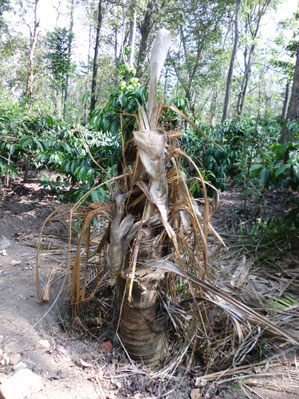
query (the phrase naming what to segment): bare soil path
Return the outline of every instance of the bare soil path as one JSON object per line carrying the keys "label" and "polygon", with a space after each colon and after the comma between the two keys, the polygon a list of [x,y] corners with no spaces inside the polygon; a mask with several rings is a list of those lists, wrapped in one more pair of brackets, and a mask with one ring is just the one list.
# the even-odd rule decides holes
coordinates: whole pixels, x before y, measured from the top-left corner
{"label": "bare soil path", "polygon": [[57,322],[57,308],[50,309],[51,304],[41,304],[37,297],[35,289],[35,265],[36,249],[30,244],[38,235],[41,224],[45,218],[57,204],[53,199],[43,196],[39,191],[38,183],[32,182],[22,185],[15,185],[13,192],[8,191],[1,210],[0,231],[0,351],[2,363],[0,367],[0,383],[2,383],[20,368],[27,367],[37,374],[43,377],[44,389],[35,396],[41,399],[46,398],[99,398],[92,381],[88,381],[88,375],[80,365],[80,359],[84,354],[96,350],[95,343],[80,341],[65,333],[59,326]]}

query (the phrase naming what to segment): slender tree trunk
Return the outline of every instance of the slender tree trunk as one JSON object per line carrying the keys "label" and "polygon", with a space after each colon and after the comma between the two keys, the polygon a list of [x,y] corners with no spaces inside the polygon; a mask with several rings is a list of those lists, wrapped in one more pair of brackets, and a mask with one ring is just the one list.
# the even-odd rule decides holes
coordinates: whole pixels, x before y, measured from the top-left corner
{"label": "slender tree trunk", "polygon": [[[71,4],[70,21],[69,33],[68,46],[68,55],[69,63],[71,58],[71,54],[72,38],[73,34],[74,14],[74,0],[71,0]],[[66,75],[65,86],[64,97],[63,112],[63,116],[65,120],[66,114],[66,110],[67,106],[66,105],[68,98],[69,75],[69,71]]]}
{"label": "slender tree trunk", "polygon": [[118,27],[116,24],[114,27],[114,55],[115,65],[117,69],[118,63]]}
{"label": "slender tree trunk", "polygon": [[99,44],[100,34],[102,22],[102,0],[99,0],[98,7],[97,23],[96,32],[96,39],[94,53],[93,70],[91,88],[91,94],[90,111],[90,115],[91,115],[95,108],[96,102],[96,85],[97,81],[98,61],[98,56]]}
{"label": "slender tree trunk", "polygon": [[33,32],[30,32],[30,43],[29,60],[27,74],[27,79],[25,92],[25,96],[28,98],[32,98],[33,94],[33,87],[34,75],[33,71],[34,67],[34,55],[38,34],[38,29],[40,21],[38,20],[37,15],[37,9],[39,1],[40,0],[35,0],[34,7],[34,21]]}
{"label": "slender tree trunk", "polygon": [[[136,1],[133,1],[130,8],[131,8],[131,18],[130,22],[129,39],[129,46],[130,50],[129,59],[129,63],[128,65],[130,69],[132,69],[134,65],[135,47],[136,27],[136,20],[137,16],[136,9]],[[128,82],[130,78],[130,72],[126,70],[126,74],[125,78],[126,82]]]}
{"label": "slender tree trunk", "polygon": [[[292,87],[291,95],[288,108],[286,119],[289,120],[299,121],[299,44],[298,42],[296,57],[296,61],[295,70]],[[291,134],[288,130],[287,126],[284,126],[282,132],[281,136],[281,140],[284,144],[285,143],[292,139]]]}
{"label": "slender tree trunk", "polygon": [[241,0],[237,0],[236,3],[235,17],[234,24],[235,31],[234,38],[234,42],[230,63],[226,85],[226,90],[224,104],[222,119],[222,124],[227,117],[227,116],[230,98],[231,86],[234,67],[235,60],[237,52],[239,39],[239,13]]}
{"label": "slender tree trunk", "polygon": [[131,69],[134,65],[135,49],[136,25],[137,14],[136,9],[136,2],[134,1],[132,6],[133,8],[133,15],[130,24],[130,37],[129,41],[130,51],[129,66]]}
{"label": "slender tree trunk", "polygon": [[193,118],[195,119],[195,106],[194,95],[194,91],[192,90],[192,86],[190,82],[190,86],[188,83],[188,86],[185,86],[185,90],[186,98],[187,98],[189,103],[188,108]]}
{"label": "slender tree trunk", "polygon": [[210,109],[210,117],[209,124],[212,125],[213,123],[216,112],[217,101],[218,97],[218,91],[217,89],[213,91],[213,95],[211,100]]}
{"label": "slender tree trunk", "polygon": [[[266,119],[269,115],[269,112],[271,108],[272,104],[272,96],[265,93],[265,110],[264,115]],[[259,108],[258,112],[260,112],[260,105]]]}
{"label": "slender tree trunk", "polygon": [[118,68],[118,66],[121,61],[125,62],[124,48],[129,36],[130,30],[126,32],[126,17],[124,4],[122,2],[122,19],[120,23],[119,23],[122,28],[121,31],[121,40],[120,47],[118,53],[118,57],[116,63],[116,68]]}
{"label": "slender tree trunk", "polygon": [[296,59],[296,63],[294,76],[291,95],[287,114],[287,119],[299,121],[299,41],[297,47]]}
{"label": "slender tree trunk", "polygon": [[[89,28],[88,43],[87,66],[86,80],[84,84],[84,88],[86,93],[88,92],[89,83],[90,65],[90,58],[91,60],[90,53],[91,46],[92,28],[90,24]],[[86,100],[83,105],[83,118],[84,122],[87,122],[88,116],[88,103]]]}
{"label": "slender tree trunk", "polygon": [[205,41],[198,41],[196,51],[194,57],[192,55],[192,62],[190,62],[190,53],[188,47],[188,43],[182,26],[180,26],[180,50],[182,46],[183,53],[182,57],[183,61],[186,65],[186,75],[187,75],[186,79],[180,71],[176,62],[172,59],[170,60],[176,73],[179,82],[185,91],[185,95],[189,103],[188,108],[194,118],[196,118],[195,107],[195,99],[193,94],[192,85],[197,72],[200,65],[200,61],[203,49],[204,49]]}
{"label": "slender tree trunk", "polygon": [[64,0],[59,0],[59,2],[57,6],[53,5],[53,6],[55,9],[57,13],[56,16],[55,27],[59,26],[58,25],[58,21],[60,17],[61,13],[61,9],[63,1]]}
{"label": "slender tree trunk", "polygon": [[165,76],[164,85],[164,96],[165,98],[167,94],[167,90],[168,76],[169,70],[170,69],[166,68]]}
{"label": "slender tree trunk", "polygon": [[245,68],[244,75],[242,80],[241,89],[238,96],[237,106],[236,110],[238,118],[242,115],[246,96],[249,79],[250,78],[252,61],[255,47],[255,44],[252,44],[250,48],[248,58],[246,52],[244,54],[245,64]]}
{"label": "slender tree trunk", "polygon": [[148,3],[146,11],[145,10],[144,18],[141,24],[140,28],[141,38],[137,63],[136,74],[139,79],[142,76],[144,72],[145,64],[146,57],[148,53],[149,41],[149,36],[152,29],[152,18],[154,10],[154,6],[155,2],[154,0],[150,0]]}
{"label": "slender tree trunk", "polygon": [[88,45],[88,53],[87,57],[88,71],[90,70],[91,51],[92,41],[92,28],[91,24],[89,28]]}
{"label": "slender tree trunk", "polygon": [[57,119],[59,119],[58,103],[56,91],[54,88],[52,91],[52,98],[54,109],[54,113]]}
{"label": "slender tree trunk", "polygon": [[289,82],[286,83],[285,91],[284,102],[283,101],[282,115],[281,117],[282,121],[286,119],[287,112],[287,108],[289,99]]}
{"label": "slender tree trunk", "polygon": [[[259,30],[262,17],[264,16],[272,0],[266,0],[257,4],[253,3],[258,9],[256,13],[256,17],[250,20],[250,14],[247,18],[246,28],[250,31],[252,43],[249,49],[247,47],[244,52],[244,65],[245,69],[241,85],[241,88],[238,97],[236,110],[238,119],[239,119],[243,112],[243,111],[248,84],[250,76],[253,57],[256,44],[256,40]],[[254,20],[255,26],[250,26]]]}
{"label": "slender tree trunk", "polygon": [[[115,87],[117,87],[119,78],[118,73],[119,58],[118,57],[118,23],[116,23],[114,26],[113,30],[114,36],[114,58],[115,68],[113,74],[113,83]],[[118,22],[118,14],[117,16],[117,20]]]}

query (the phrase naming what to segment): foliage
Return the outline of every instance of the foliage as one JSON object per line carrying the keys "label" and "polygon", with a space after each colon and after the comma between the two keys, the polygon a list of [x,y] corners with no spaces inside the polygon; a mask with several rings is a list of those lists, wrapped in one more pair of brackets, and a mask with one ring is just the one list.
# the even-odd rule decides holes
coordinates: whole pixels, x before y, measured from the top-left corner
{"label": "foliage", "polygon": [[[187,111],[205,123],[212,123],[220,120],[223,106],[221,92],[223,92],[231,55],[233,32],[233,15],[235,11],[235,0],[218,1],[214,2],[182,0],[176,2],[152,1],[146,2],[127,2],[123,4],[109,3],[103,9],[103,17],[99,51],[96,96],[98,107],[105,105],[107,95],[106,88],[112,86],[117,87],[120,74],[122,74],[130,46],[130,30],[132,18],[135,10],[137,15],[137,27],[135,41],[136,52],[133,64],[127,74],[131,77],[135,69],[143,85],[147,83],[149,52],[157,25],[175,30],[174,42],[166,67],[162,72],[163,91],[167,100],[184,94],[188,99]],[[65,20],[71,17],[69,3],[54,1],[53,5],[58,14],[48,21],[50,32],[46,31],[45,24],[40,25],[40,32],[34,55],[34,101],[47,99],[49,105],[47,113],[55,111],[56,115],[75,116],[87,120],[87,111],[89,104],[82,108],[82,98],[90,86],[92,67],[91,56],[95,26],[96,4],[89,2],[74,2],[75,14],[80,15],[73,27],[76,43],[71,50],[73,58],[86,68],[76,68],[76,72],[68,82],[67,106],[48,88],[54,86],[60,93],[67,82],[63,78],[70,65],[68,46],[72,40]],[[255,41],[255,59],[253,64],[243,112],[255,116],[260,108],[273,110],[273,114],[278,115],[282,107],[285,78],[281,73],[287,65],[291,66],[285,45],[290,42],[290,34],[296,31],[295,21],[279,25],[270,39]],[[13,99],[20,99],[25,90],[30,42],[30,29],[33,13],[32,1],[13,2],[2,0],[0,4],[1,23],[0,64],[0,85]],[[240,16],[240,45],[238,51],[239,64],[243,57],[242,53],[251,42],[248,36],[253,26],[246,30],[242,28],[247,17],[252,20],[257,14],[264,1],[259,6],[254,2],[245,0],[241,5]],[[232,82],[231,105],[231,117],[233,118],[243,71],[241,65],[236,65]],[[270,4],[268,12],[274,17],[276,0]],[[45,13],[52,7],[48,1],[43,10]],[[273,71],[273,58],[279,63]],[[63,23],[59,15],[64,15]],[[36,16],[40,17],[41,8]],[[61,21],[67,29],[60,25]],[[275,41],[279,34],[280,40]],[[261,101],[258,105],[258,95]]]}
{"label": "foliage", "polygon": [[[94,112],[89,126],[79,127],[54,119],[48,115],[41,116],[36,112],[29,116],[22,105],[2,100],[0,123],[1,132],[0,145],[1,155],[0,159],[1,175],[8,174],[15,176],[20,173],[26,157],[31,160],[31,164],[37,170],[46,168],[61,175],[57,182],[44,180],[44,185],[50,187],[52,191],[64,199],[79,198],[93,186],[94,182],[100,181],[104,176],[104,170],[113,177],[121,152],[120,133],[120,115],[124,113],[135,114],[138,107],[146,101],[147,94],[136,78],[131,78],[128,83],[121,81],[117,89],[111,89],[111,94],[106,106]],[[259,188],[281,187],[297,189],[299,172],[298,157],[298,145],[294,143],[282,144],[277,143],[280,136],[281,126],[279,118],[267,119],[244,118],[237,122],[225,122],[214,127],[201,127],[211,138],[222,146],[223,151],[200,137],[196,130],[190,129],[183,133],[182,141],[188,154],[191,155],[207,180],[221,190],[225,190],[229,181],[242,186],[245,192]],[[136,121],[134,117],[124,116],[123,133],[129,138]],[[187,100],[179,96],[172,101],[183,110],[187,105]],[[162,116],[165,123],[174,116],[172,111],[168,111]],[[94,159],[100,163],[101,169],[90,159],[86,149],[87,144]],[[297,122],[286,122],[295,135],[297,130]],[[198,188],[195,184],[193,194],[201,195],[200,191],[196,192]],[[187,174],[191,172],[186,162],[184,169]],[[103,199],[103,193],[98,195]],[[82,141],[82,134],[86,138]]]}
{"label": "foliage", "polygon": [[199,0],[193,1],[181,0],[174,3],[170,2],[166,8],[166,12],[168,12],[167,24],[177,31],[179,37],[175,37],[176,43],[169,57],[170,63],[181,85],[181,91],[188,100],[190,111],[193,112],[196,104],[201,96],[194,96],[194,92],[199,94],[207,83],[207,79],[212,83],[218,81],[221,75],[221,69],[215,65],[215,60],[219,61],[222,57],[223,53],[223,46],[217,46],[221,40],[223,27],[227,22],[228,11],[233,4],[230,0],[210,2]]}
{"label": "foliage", "polygon": [[[17,103],[3,103],[3,110],[0,121],[2,134],[0,140],[1,162],[1,175],[8,173],[14,176],[21,172],[25,157],[29,158],[34,169],[39,170],[45,168],[60,174],[56,182],[43,178],[43,185],[48,188],[62,200],[79,199],[97,182],[107,175],[114,176],[117,164],[120,157],[120,114],[124,112],[132,114],[136,113],[139,106],[146,101],[147,93],[140,85],[136,78],[132,78],[127,82],[121,80],[118,89],[111,89],[110,99],[102,110],[95,110],[90,126],[76,128],[73,124],[69,124],[63,121],[55,120],[48,114],[41,117],[37,114],[29,116],[24,108],[20,107]],[[96,201],[106,199],[104,190],[92,191],[92,200]],[[135,118],[125,119],[124,132],[131,132],[135,122]],[[93,158],[100,163],[100,168],[91,160],[86,147],[88,147]]]}
{"label": "foliage", "polygon": [[[293,143],[281,144],[276,143],[280,139],[281,127],[279,118],[270,119],[264,118],[259,119],[251,118],[244,118],[237,122],[225,122],[214,127],[202,127],[207,134],[215,141],[221,145],[224,151],[222,151],[213,144],[203,140],[194,129],[186,131],[182,138],[187,153],[191,155],[201,170],[205,178],[222,191],[226,189],[228,181],[237,185],[241,185],[246,198],[249,194],[249,190],[252,192],[263,188],[278,187],[297,189],[299,176],[298,144]],[[286,122],[292,130],[294,135],[298,132],[298,123],[294,122]]]}
{"label": "foliage", "polygon": [[[101,109],[96,109],[93,113],[90,121],[92,125],[97,131],[110,132],[115,135],[120,132],[121,123],[120,118],[121,114],[125,113],[132,114],[136,114],[139,106],[143,106],[147,99],[147,93],[145,88],[141,87],[138,78],[131,78],[127,83],[123,79],[119,84],[117,88],[110,88],[110,96],[106,105]],[[124,133],[131,133],[136,122],[133,116],[128,117],[124,117],[125,122],[124,127]]]}
{"label": "foliage", "polygon": [[58,89],[63,90],[65,89],[65,80],[72,68],[70,56],[70,51],[69,51],[73,37],[73,34],[69,32],[66,28],[55,28],[54,32],[49,32],[47,38],[47,43],[49,50],[46,56],[49,64],[49,68],[53,77],[53,86]]}
{"label": "foliage", "polygon": [[280,144],[276,143],[271,146],[259,163],[254,164],[249,170],[254,178],[259,178],[263,185],[268,188],[271,186],[274,187],[292,188],[293,190],[297,190],[299,183],[299,167],[298,144],[290,142],[285,144]]}
{"label": "foliage", "polygon": [[9,10],[10,8],[10,1],[8,0],[0,0],[0,33],[1,35],[1,30],[3,27],[3,26],[5,23],[2,17],[2,16],[4,12]]}
{"label": "foliage", "polygon": [[[55,120],[50,116],[26,115],[17,104],[7,105],[1,109],[0,126],[1,131],[0,142],[0,171],[1,175],[8,173],[12,176],[19,174],[24,166],[25,157],[30,159],[31,165],[35,170],[46,169],[60,174],[55,182],[44,179],[44,187],[50,187],[53,193],[58,194],[60,199],[67,200],[80,198],[98,181],[103,178],[104,169],[108,175],[114,176],[115,166],[119,158],[120,145],[117,137],[108,132],[104,134],[85,128],[80,127],[76,128],[71,124],[59,120]],[[106,194],[100,190],[93,193],[93,200],[104,199]],[[101,169],[93,163],[87,151],[87,145],[91,154],[101,165]],[[68,192],[64,191],[67,187]]]}

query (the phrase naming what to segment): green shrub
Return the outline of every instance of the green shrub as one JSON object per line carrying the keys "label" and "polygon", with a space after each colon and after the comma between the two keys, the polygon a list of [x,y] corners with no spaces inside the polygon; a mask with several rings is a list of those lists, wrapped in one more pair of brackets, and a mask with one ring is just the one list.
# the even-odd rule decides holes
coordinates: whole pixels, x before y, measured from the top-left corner
{"label": "green shrub", "polygon": [[[254,186],[258,184],[267,188],[271,186],[278,187],[290,187],[295,190],[298,186],[298,173],[299,168],[298,159],[298,145],[293,143],[283,144],[278,144],[281,132],[281,126],[279,118],[267,119],[244,118],[239,122],[234,121],[211,127],[200,126],[205,133],[216,142],[221,145],[224,151],[222,151],[213,144],[207,141],[194,129],[184,132],[182,140],[187,152],[195,161],[207,180],[221,190],[226,190],[228,179],[237,185],[241,185],[247,192]],[[295,131],[294,123],[292,123],[293,129]]]}
{"label": "green shrub", "polygon": [[298,153],[299,145],[292,142],[282,144],[274,143],[264,155],[263,159],[261,159],[251,167],[250,172],[254,178],[259,178],[263,185],[268,188],[273,187],[292,188],[293,190],[297,190],[299,185],[299,157]]}
{"label": "green shrub", "polygon": [[[59,120],[55,120],[50,116],[27,115],[26,110],[21,108],[18,104],[5,102],[0,105],[1,110],[0,125],[0,171],[1,175],[8,173],[13,177],[20,173],[25,158],[30,161],[31,166],[34,170],[47,169],[63,175],[56,182],[44,180],[43,185],[47,187],[61,199],[70,200],[76,200],[83,196],[97,182],[107,178],[107,174],[113,176],[121,153],[120,137],[109,132],[104,133],[93,130],[89,127],[80,127],[76,128],[71,124]],[[86,145],[94,158],[103,168],[98,167],[92,160],[87,150]],[[103,192],[93,193],[93,198],[103,198]]]}

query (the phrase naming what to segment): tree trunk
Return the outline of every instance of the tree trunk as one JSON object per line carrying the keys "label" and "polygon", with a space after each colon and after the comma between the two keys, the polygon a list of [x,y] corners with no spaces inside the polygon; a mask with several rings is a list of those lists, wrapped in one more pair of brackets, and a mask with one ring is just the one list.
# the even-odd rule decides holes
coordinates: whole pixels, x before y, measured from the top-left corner
{"label": "tree trunk", "polygon": [[289,82],[286,83],[285,91],[284,102],[283,101],[282,115],[281,117],[282,121],[286,119],[288,105],[289,97]]}
{"label": "tree trunk", "polygon": [[218,96],[218,90],[216,89],[212,91],[214,92],[213,93],[210,106],[210,116],[209,125],[213,125],[214,118],[216,113],[217,102]]}
{"label": "tree trunk", "polygon": [[230,63],[226,85],[226,90],[224,104],[222,119],[222,124],[227,117],[227,116],[230,98],[231,86],[233,73],[234,65],[238,47],[239,37],[239,13],[241,0],[237,0],[236,3],[235,17],[234,24],[235,31],[234,38],[234,42]]}
{"label": "tree trunk", "polygon": [[[71,4],[70,21],[69,33],[68,46],[68,57],[70,63],[71,57],[71,49],[73,32],[74,16],[74,0],[72,0]],[[69,72],[68,71],[66,75],[65,86],[64,99],[63,112],[63,116],[65,120],[66,114],[66,109],[67,105],[66,105],[68,98],[69,75]]]}
{"label": "tree trunk", "polygon": [[[259,31],[261,20],[270,4],[271,0],[265,0],[264,3],[257,4],[253,3],[254,7],[259,8],[256,14],[256,18],[249,15],[247,19],[246,28],[250,31],[252,43],[249,49],[247,47],[244,52],[244,65],[245,69],[241,84],[241,88],[238,97],[236,111],[238,119],[242,116],[248,84],[250,76],[253,57],[256,44],[256,39]],[[252,22],[255,22],[255,26],[251,26]],[[249,19],[252,18],[252,20]]]}
{"label": "tree trunk", "polygon": [[292,90],[289,104],[288,108],[287,117],[288,120],[294,120],[299,121],[299,43],[298,41],[297,48],[296,59],[296,63],[294,77],[292,86]]}
{"label": "tree trunk", "polygon": [[[92,31],[92,27],[90,24],[89,28],[88,43],[87,65],[87,74],[86,72],[87,77],[85,83],[85,90],[86,94],[88,92],[89,84],[90,64],[90,62],[91,56],[90,58],[91,43]],[[83,121],[86,122],[87,122],[89,109],[88,101],[85,101],[83,105]]]}
{"label": "tree trunk", "polygon": [[97,81],[98,61],[98,56],[99,44],[100,34],[102,22],[102,0],[99,0],[98,7],[97,23],[96,32],[96,38],[94,54],[93,67],[92,79],[91,90],[90,114],[91,115],[95,108],[96,102],[96,85]]}
{"label": "tree trunk", "polygon": [[248,84],[251,72],[251,67],[255,46],[255,44],[252,44],[250,48],[248,58],[247,57],[247,51],[244,52],[244,60],[245,69],[241,85],[241,89],[238,95],[237,105],[237,109],[236,110],[238,118],[242,115],[247,91]]}
{"label": "tree trunk", "polygon": [[58,25],[58,21],[60,17],[61,13],[61,9],[63,1],[64,0],[59,0],[58,4],[57,6],[53,5],[53,6],[57,13],[56,15],[55,26],[56,28]]}
{"label": "tree trunk", "polygon": [[133,1],[130,8],[131,8],[131,16],[129,34],[129,46],[130,50],[129,59],[129,65],[128,63],[129,68],[130,69],[126,71],[125,81],[128,82],[130,78],[130,71],[134,66],[135,47],[136,27],[136,20],[137,16],[136,9],[136,1]]}
{"label": "tree trunk", "polygon": [[134,65],[135,49],[136,25],[137,14],[136,9],[136,2],[134,1],[132,5],[133,11],[132,9],[133,13],[130,23],[130,30],[129,45],[130,49],[129,66],[131,69]]}
{"label": "tree trunk", "polygon": [[[291,94],[286,119],[289,120],[299,121],[299,41],[298,43],[296,55],[296,62],[294,75]],[[292,139],[291,134],[288,130],[287,126],[284,126],[282,130],[281,137],[282,144],[283,143],[285,143]]]}
{"label": "tree trunk", "polygon": [[30,32],[30,43],[29,60],[27,72],[27,79],[25,92],[25,96],[28,98],[32,98],[33,94],[33,88],[34,74],[33,70],[34,66],[34,55],[38,34],[38,29],[40,21],[37,18],[37,9],[39,0],[35,0],[34,7],[34,19],[33,32]]}
{"label": "tree trunk", "polygon": [[147,8],[144,15],[144,18],[141,24],[140,28],[141,38],[139,47],[139,51],[136,70],[136,75],[139,79],[143,75],[145,66],[146,57],[148,52],[149,42],[149,36],[152,29],[152,18],[154,9],[154,5],[155,1],[151,0],[148,3]]}
{"label": "tree trunk", "polygon": [[118,27],[116,24],[114,27],[114,56],[115,66],[117,69],[118,63]]}
{"label": "tree trunk", "polygon": [[[196,118],[195,107],[195,98],[193,94],[193,81],[196,76],[198,70],[200,66],[200,62],[205,44],[205,40],[198,40],[197,43],[195,52],[191,55],[189,51],[188,44],[184,31],[184,27],[180,26],[180,50],[182,46],[183,54],[180,58],[184,58],[183,64],[184,62],[186,65],[186,69],[185,74],[180,72],[175,62],[172,58],[171,61],[172,65],[176,73],[179,82],[185,91],[185,95],[188,100],[188,108],[193,117]],[[217,20],[214,27],[215,31],[218,24],[219,20]],[[190,60],[192,57],[192,61]],[[186,77],[183,76],[186,75]]]}

